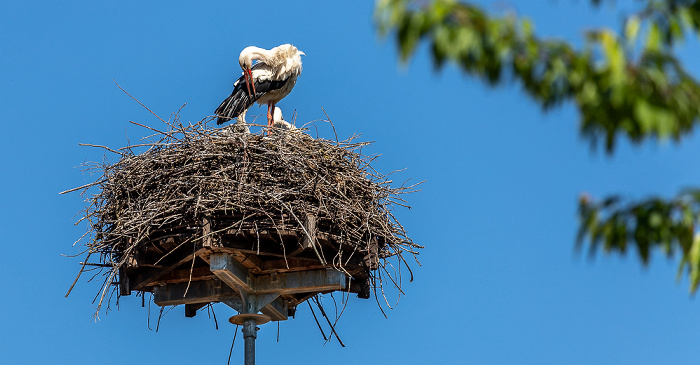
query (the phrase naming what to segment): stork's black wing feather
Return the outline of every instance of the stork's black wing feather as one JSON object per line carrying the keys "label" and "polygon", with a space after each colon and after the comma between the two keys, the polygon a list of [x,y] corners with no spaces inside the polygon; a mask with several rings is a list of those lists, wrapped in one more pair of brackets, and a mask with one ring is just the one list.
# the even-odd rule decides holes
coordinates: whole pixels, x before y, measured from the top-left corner
{"label": "stork's black wing feather", "polygon": [[215,113],[218,116],[217,123],[219,125],[236,118],[251,106],[261,97],[266,93],[270,91],[282,88],[288,79],[282,80],[268,80],[255,82],[255,94],[252,98],[248,92],[244,76],[241,76],[234,84],[234,89],[230,96],[225,99],[216,110]]}
{"label": "stork's black wing feather", "polygon": [[217,123],[219,125],[236,118],[243,112],[246,110],[254,103],[255,99],[250,97],[247,90],[244,76],[241,76],[234,84],[234,88],[230,96],[225,99],[215,111],[215,114],[218,116]]}
{"label": "stork's black wing feather", "polygon": [[256,100],[266,93],[274,90],[281,89],[287,82],[289,80],[288,79],[272,81],[274,80],[267,80],[259,82],[257,81],[255,82],[256,96],[255,100]]}

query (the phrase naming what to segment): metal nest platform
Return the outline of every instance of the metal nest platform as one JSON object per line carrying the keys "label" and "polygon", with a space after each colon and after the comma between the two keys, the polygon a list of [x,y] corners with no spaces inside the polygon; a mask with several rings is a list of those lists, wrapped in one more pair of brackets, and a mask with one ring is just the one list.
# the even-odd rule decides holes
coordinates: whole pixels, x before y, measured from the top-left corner
{"label": "metal nest platform", "polygon": [[162,238],[152,239],[136,248],[125,265],[120,268],[118,278],[120,295],[130,295],[133,290],[153,293],[154,301],[159,306],[179,305],[184,304],[186,316],[193,317],[198,309],[212,302],[222,302],[242,313],[256,313],[260,311],[274,321],[284,320],[293,313],[297,305],[315,295],[339,290],[358,294],[359,298],[369,298],[371,270],[377,268],[378,262],[369,255],[350,256],[343,266],[336,268],[320,262],[317,253],[322,257],[336,257],[342,249],[351,252],[353,247],[345,247],[317,229],[313,217],[308,216],[303,231],[284,231],[278,232],[219,229],[215,219],[204,218],[204,226],[193,230],[201,230],[194,240],[195,233],[170,233],[166,230],[161,232]]}

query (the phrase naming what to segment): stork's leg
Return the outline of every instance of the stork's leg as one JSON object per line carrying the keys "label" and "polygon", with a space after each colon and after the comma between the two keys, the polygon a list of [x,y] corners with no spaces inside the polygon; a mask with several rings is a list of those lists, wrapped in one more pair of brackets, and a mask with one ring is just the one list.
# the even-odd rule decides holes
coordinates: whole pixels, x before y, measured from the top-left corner
{"label": "stork's leg", "polygon": [[270,111],[270,125],[273,126],[274,124],[274,115],[276,104],[276,102],[272,102],[272,103]]}
{"label": "stork's leg", "polygon": [[271,134],[270,133],[270,128],[272,127],[273,123],[273,117],[272,113],[274,109],[274,105],[272,102],[268,102],[268,109],[267,114],[268,124],[267,135]]}
{"label": "stork's leg", "polygon": [[273,124],[273,111],[274,105],[272,102],[268,102],[268,109],[267,113],[268,123],[268,127],[271,127]]}

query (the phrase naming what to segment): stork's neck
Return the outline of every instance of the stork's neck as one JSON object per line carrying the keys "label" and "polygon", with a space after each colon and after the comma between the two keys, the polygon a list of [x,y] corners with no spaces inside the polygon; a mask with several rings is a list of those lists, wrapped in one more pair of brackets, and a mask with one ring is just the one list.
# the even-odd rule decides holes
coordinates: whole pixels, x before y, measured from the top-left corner
{"label": "stork's neck", "polygon": [[239,62],[243,65],[243,64],[252,65],[252,61],[257,60],[265,63],[271,65],[279,62],[276,59],[277,53],[275,52],[275,48],[268,50],[261,48],[253,46],[249,46],[244,49],[240,54],[239,58]]}

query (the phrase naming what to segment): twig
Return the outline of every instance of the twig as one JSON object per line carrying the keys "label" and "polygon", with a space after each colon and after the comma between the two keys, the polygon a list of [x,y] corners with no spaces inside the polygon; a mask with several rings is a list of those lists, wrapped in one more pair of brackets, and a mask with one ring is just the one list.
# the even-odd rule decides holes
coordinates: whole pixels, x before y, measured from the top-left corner
{"label": "twig", "polygon": [[333,334],[334,334],[336,338],[339,342],[342,347],[346,347],[342,341],[337,333],[335,329],[335,327],[331,322],[324,310],[318,298],[319,297],[315,297],[316,304],[329,325]]}
{"label": "twig", "polygon": [[232,356],[232,352],[237,335],[239,326],[237,324],[236,327],[234,331],[234,334],[232,342],[228,359],[227,364],[231,365],[230,364],[231,356]]}
{"label": "twig", "polygon": [[126,94],[132,99],[147,110],[162,122],[167,124],[167,122],[160,117],[150,109],[147,107],[137,99],[130,94],[125,90],[113,79],[113,81],[119,89],[123,91]]}
{"label": "twig", "polygon": [[313,310],[309,301],[307,301],[307,303],[311,311],[313,317],[324,339],[324,341],[328,341],[328,338],[322,328]]}

